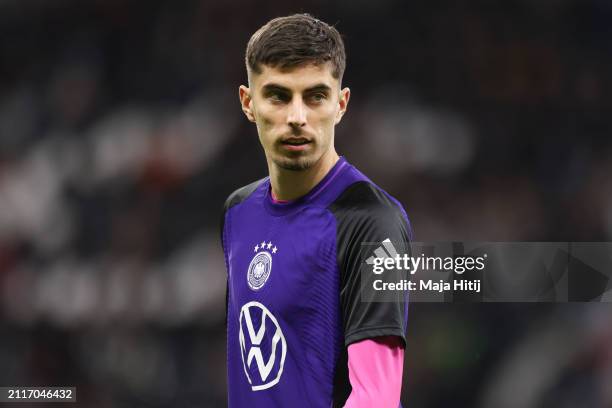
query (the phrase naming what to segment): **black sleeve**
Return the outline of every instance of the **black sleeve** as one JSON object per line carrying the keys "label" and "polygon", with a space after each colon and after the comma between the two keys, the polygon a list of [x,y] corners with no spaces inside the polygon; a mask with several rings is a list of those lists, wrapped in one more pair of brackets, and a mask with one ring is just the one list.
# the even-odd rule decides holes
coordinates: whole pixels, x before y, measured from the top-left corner
{"label": "black sleeve", "polygon": [[[409,237],[409,225],[403,209],[382,191],[368,182],[359,182],[350,186],[329,208],[337,219],[337,255],[341,278],[340,297],[346,345],[365,339],[391,335],[400,337],[405,342],[405,330],[407,314],[407,294],[401,291],[385,292],[385,302],[374,299],[375,291],[371,289],[371,284],[377,276],[371,273],[371,268],[364,262],[372,250],[383,251],[393,256],[394,249],[399,255],[410,254]],[[362,243],[375,243],[378,245],[362,247]]]}

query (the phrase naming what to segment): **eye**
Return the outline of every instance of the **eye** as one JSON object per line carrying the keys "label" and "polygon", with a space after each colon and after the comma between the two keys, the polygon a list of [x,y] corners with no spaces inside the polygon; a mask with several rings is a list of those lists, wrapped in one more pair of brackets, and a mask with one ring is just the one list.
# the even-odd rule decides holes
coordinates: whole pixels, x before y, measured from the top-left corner
{"label": "eye", "polygon": [[327,99],[327,95],[323,93],[314,93],[316,94],[312,94],[309,98],[312,102],[316,103],[320,103]]}
{"label": "eye", "polygon": [[271,93],[267,95],[267,99],[273,103],[282,103],[286,102],[290,99],[286,94],[278,93]]}

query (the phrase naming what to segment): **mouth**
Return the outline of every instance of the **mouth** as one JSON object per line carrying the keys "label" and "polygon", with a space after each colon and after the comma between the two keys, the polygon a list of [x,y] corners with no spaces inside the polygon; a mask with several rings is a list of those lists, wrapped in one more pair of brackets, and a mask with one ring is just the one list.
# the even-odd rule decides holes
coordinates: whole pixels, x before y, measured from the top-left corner
{"label": "mouth", "polygon": [[292,137],[290,138],[286,138],[281,140],[282,145],[283,144],[292,145],[301,145],[311,143],[309,139],[302,137]]}
{"label": "mouth", "polygon": [[288,150],[293,151],[298,151],[305,150],[312,142],[306,138],[300,137],[294,137],[290,138],[287,138],[280,141],[281,146]]}

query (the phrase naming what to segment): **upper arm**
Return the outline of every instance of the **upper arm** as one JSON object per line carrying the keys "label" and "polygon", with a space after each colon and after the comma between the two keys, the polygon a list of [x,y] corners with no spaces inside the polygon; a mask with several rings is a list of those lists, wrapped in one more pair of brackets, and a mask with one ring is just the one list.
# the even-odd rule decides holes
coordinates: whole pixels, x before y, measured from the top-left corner
{"label": "upper arm", "polygon": [[[410,228],[402,208],[374,186],[366,182],[360,182],[350,187],[330,208],[336,217],[337,225],[337,241],[338,263],[341,274],[341,287],[340,296],[346,345],[365,339],[383,336],[396,336],[405,341],[405,331],[407,316],[407,296],[401,291],[379,294],[372,290],[372,282],[379,277],[371,272],[371,266],[364,262],[370,256],[394,256],[394,252],[401,255],[409,253]],[[362,243],[376,243],[375,247],[370,245],[363,246]]]}

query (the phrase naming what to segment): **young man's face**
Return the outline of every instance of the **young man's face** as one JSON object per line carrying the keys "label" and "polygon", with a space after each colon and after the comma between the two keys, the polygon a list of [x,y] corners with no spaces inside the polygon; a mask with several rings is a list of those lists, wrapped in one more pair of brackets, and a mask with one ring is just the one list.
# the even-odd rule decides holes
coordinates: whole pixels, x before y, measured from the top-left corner
{"label": "young man's face", "polygon": [[311,64],[297,67],[287,70],[263,66],[261,74],[253,73],[250,79],[250,88],[240,86],[240,97],[243,110],[249,120],[256,123],[259,137],[268,161],[284,169],[297,171],[308,169],[320,160],[322,156],[334,151],[334,127],[339,122],[347,107],[350,94],[348,87],[340,91],[339,81],[332,76],[332,67],[330,63],[317,65]]}

